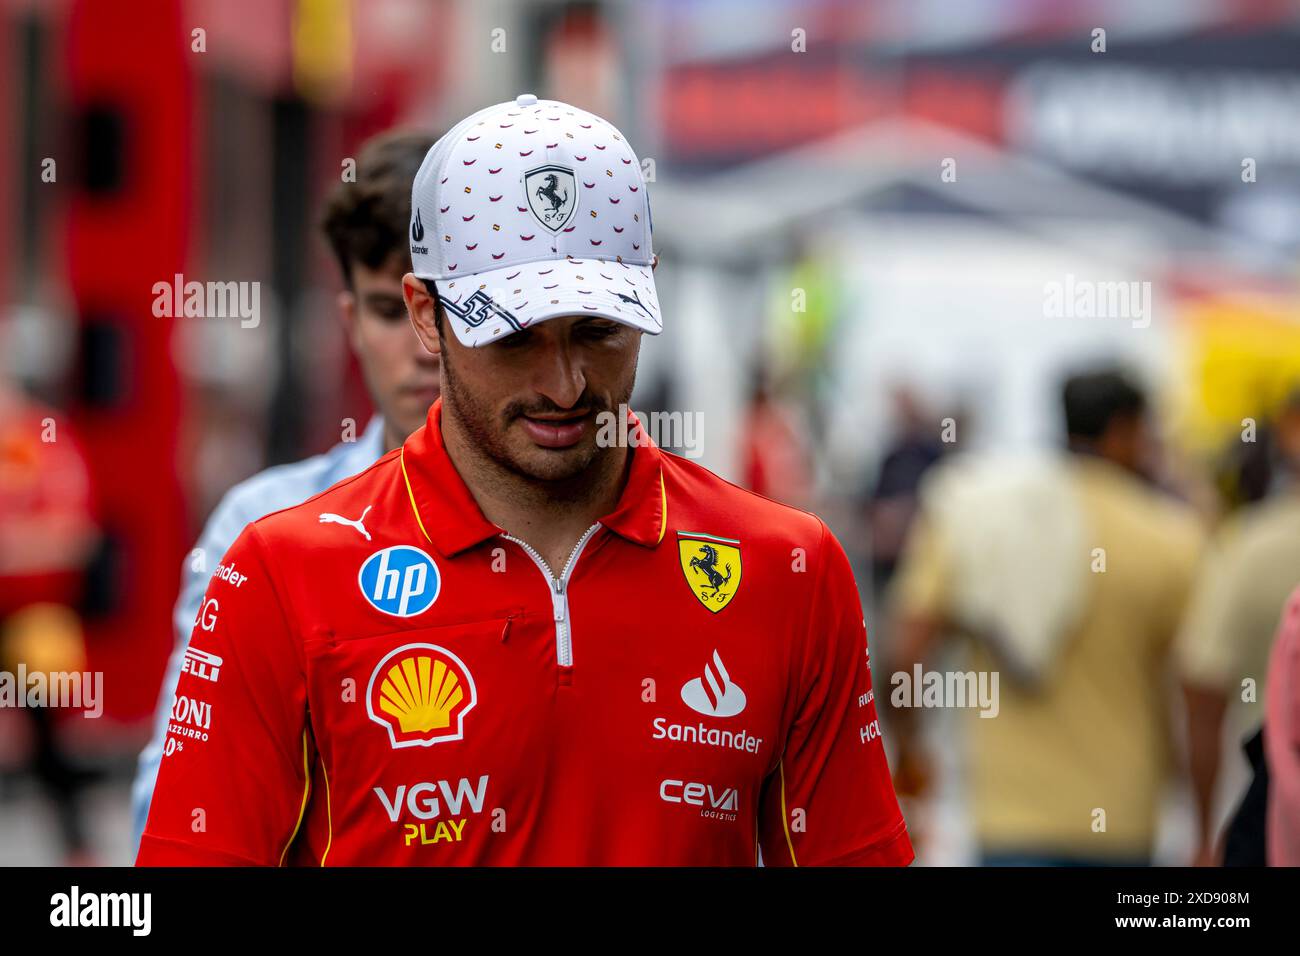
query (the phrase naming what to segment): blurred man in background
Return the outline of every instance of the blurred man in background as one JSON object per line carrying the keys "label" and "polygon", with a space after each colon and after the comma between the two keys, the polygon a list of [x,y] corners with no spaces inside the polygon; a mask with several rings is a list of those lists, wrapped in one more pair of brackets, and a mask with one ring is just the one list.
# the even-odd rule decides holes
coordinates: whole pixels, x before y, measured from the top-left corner
{"label": "blurred man in background", "polygon": [[[1002,482],[986,482],[979,502],[966,493],[955,508],[928,489],[894,586],[898,647],[894,680],[931,660],[944,634],[955,630],[972,636],[975,673],[1000,673],[1000,693],[984,719],[970,720],[970,766],[976,840],[986,865],[1144,865],[1150,862],[1157,822],[1157,802],[1170,760],[1165,683],[1170,653],[1193,577],[1201,534],[1190,511],[1154,490],[1144,476],[1152,441],[1143,393],[1120,373],[1108,371],[1069,378],[1062,391],[1070,451],[1063,461],[1025,478],[1009,473]],[[899,748],[898,774],[921,780],[917,721],[906,698],[892,711]],[[1034,561],[1018,560],[1032,550]]]}
{"label": "blurred man in background", "polygon": [[[1220,775],[1220,756],[1225,724],[1234,745],[1250,734],[1263,718],[1270,651],[1287,598],[1300,582],[1300,391],[1290,393],[1275,421],[1279,479],[1273,495],[1240,511],[1222,527],[1203,566],[1194,601],[1178,649],[1187,707],[1189,756],[1198,815],[1199,863],[1213,863],[1219,857],[1213,845],[1221,814],[1216,811],[1216,784]],[[1242,780],[1241,774],[1233,773],[1234,783]]]}
{"label": "blurred man in background", "polygon": [[741,448],[742,486],[774,500],[806,510],[812,508],[815,485],[812,455],[805,437],[808,430],[798,405],[789,401],[772,379],[772,370],[761,362],[753,371],[749,402],[745,415]]}
{"label": "blurred man in background", "polygon": [[1289,598],[1271,649],[1268,665],[1269,697],[1263,723],[1241,747],[1254,775],[1215,845],[1206,840],[1198,857],[1208,864],[1229,867],[1300,866],[1300,587]]}
{"label": "blurred man in background", "polygon": [[182,572],[182,589],[174,612],[175,646],[162,684],[152,740],[142,753],[132,795],[134,845],[138,845],[146,821],[188,639],[199,613],[201,600],[212,571],[208,560],[222,557],[247,524],[267,514],[292,506],[363,470],[404,441],[421,424],[440,390],[438,359],[422,347],[408,320],[402,289],[402,276],[411,270],[406,234],[410,219],[411,183],[435,137],[424,132],[389,133],[365,143],[358,157],[355,182],[340,182],[327,201],[321,227],[340,266],[345,288],[338,295],[339,312],[377,413],[359,438],[341,442],[326,453],[297,463],[269,468],[231,489],[213,512]]}
{"label": "blurred man in background", "polygon": [[[99,538],[85,458],[62,415],[31,400],[0,375],[0,668],[10,676],[19,673],[50,675],[83,672],[86,656],[80,612],[85,580]],[[91,775],[67,756],[52,704],[48,701],[17,707],[17,720],[25,718],[31,731],[30,766],[46,798],[53,805],[66,865],[93,864],[80,796]],[[14,681],[18,696],[29,693],[25,681]],[[14,707],[13,699],[0,701],[0,706]]]}
{"label": "blurred man in background", "polygon": [[876,479],[867,496],[866,510],[870,529],[873,589],[883,590],[893,577],[908,529],[915,516],[922,477],[951,449],[935,433],[933,424],[940,416],[930,414],[920,396],[910,387],[900,384],[891,393],[891,418],[895,432],[884,452]]}

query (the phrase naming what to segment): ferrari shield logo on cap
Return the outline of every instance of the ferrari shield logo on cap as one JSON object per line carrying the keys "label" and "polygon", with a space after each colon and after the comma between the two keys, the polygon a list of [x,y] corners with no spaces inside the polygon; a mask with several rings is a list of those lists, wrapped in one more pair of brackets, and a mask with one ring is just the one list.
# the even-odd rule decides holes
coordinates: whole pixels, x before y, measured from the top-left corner
{"label": "ferrari shield logo on cap", "polygon": [[578,195],[574,170],[558,165],[550,164],[524,172],[523,183],[529,207],[533,215],[544,227],[553,232],[558,232],[571,222],[578,205]]}
{"label": "ferrari shield logo on cap", "polygon": [[678,532],[681,566],[687,582],[695,596],[706,608],[715,613],[727,606],[739,588],[742,572],[740,541],[700,533]]}

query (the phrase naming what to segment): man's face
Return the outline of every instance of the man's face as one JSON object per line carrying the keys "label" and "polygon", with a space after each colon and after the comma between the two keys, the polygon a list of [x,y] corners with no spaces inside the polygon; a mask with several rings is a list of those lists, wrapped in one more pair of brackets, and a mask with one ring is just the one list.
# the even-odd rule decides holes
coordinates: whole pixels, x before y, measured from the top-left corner
{"label": "man's face", "polygon": [[376,270],[354,261],[352,290],[340,294],[340,305],[351,347],[357,356],[370,394],[396,438],[403,439],[424,424],[429,406],[438,398],[440,383],[438,357],[425,349],[409,323],[402,290],[402,278],[407,266],[395,255],[382,267]]}
{"label": "man's face", "polygon": [[598,457],[614,450],[597,446],[598,414],[605,412],[621,415],[620,406],[629,403],[634,384],[641,332],[607,319],[581,315],[554,318],[480,348],[463,347],[446,324],[439,345],[443,353],[443,411],[455,416],[471,442],[502,467],[537,481],[564,481],[584,473]]}
{"label": "man's face", "polygon": [[1130,471],[1140,475],[1151,475],[1156,473],[1158,455],[1156,451],[1156,435],[1145,412],[1114,417],[1105,430],[1101,442],[1101,451],[1103,455]]}
{"label": "man's face", "polygon": [[1300,471],[1300,406],[1288,406],[1279,416],[1277,424],[1277,441],[1279,450],[1286,464],[1294,470]]}

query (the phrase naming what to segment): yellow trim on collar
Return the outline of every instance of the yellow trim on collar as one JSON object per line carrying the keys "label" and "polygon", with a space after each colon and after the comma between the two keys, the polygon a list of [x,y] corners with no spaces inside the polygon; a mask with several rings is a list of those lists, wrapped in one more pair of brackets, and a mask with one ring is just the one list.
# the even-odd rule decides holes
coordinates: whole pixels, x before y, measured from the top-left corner
{"label": "yellow trim on collar", "polygon": [[431,543],[431,539],[423,524],[418,507],[414,498],[413,491],[405,465],[404,460],[404,446],[399,455],[399,459],[410,502],[419,528],[425,539]]}

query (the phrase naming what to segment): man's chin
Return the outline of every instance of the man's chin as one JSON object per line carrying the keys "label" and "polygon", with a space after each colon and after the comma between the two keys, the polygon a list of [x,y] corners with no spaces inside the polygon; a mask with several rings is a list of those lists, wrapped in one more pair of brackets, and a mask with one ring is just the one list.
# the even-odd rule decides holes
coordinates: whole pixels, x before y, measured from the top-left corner
{"label": "man's chin", "polygon": [[590,468],[595,459],[597,450],[592,442],[582,442],[566,448],[547,448],[528,442],[526,447],[513,450],[511,463],[515,471],[534,480],[544,482],[563,482],[577,477]]}

